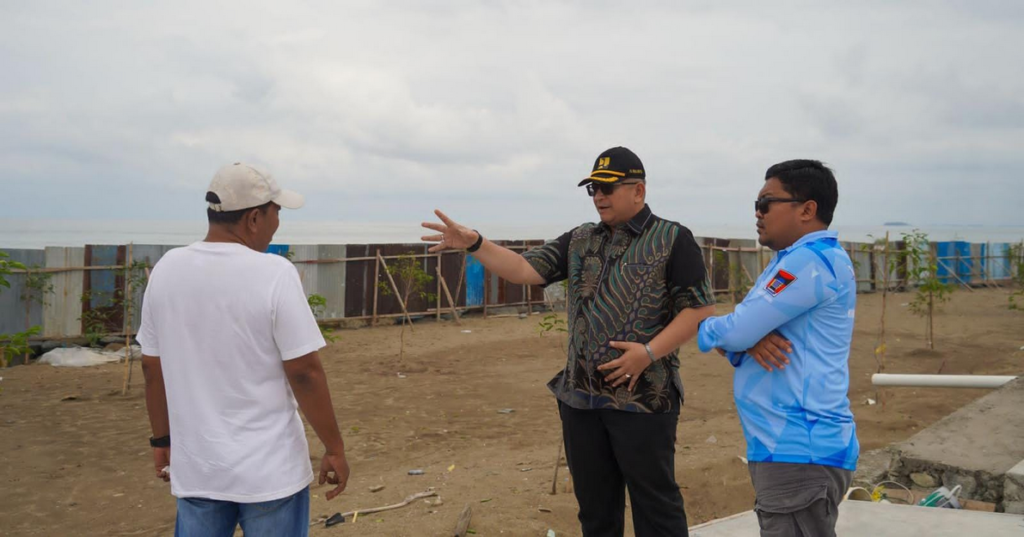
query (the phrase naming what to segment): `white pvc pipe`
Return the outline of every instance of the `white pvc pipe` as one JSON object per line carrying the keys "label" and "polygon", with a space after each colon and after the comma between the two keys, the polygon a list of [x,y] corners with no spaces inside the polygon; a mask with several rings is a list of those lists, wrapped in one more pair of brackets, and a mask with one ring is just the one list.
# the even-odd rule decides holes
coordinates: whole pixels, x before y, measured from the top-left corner
{"label": "white pvc pipe", "polygon": [[998,388],[1018,377],[1012,376],[970,375],[944,375],[922,374],[872,374],[872,383],[876,386],[929,387],[960,388],[986,388],[991,389]]}

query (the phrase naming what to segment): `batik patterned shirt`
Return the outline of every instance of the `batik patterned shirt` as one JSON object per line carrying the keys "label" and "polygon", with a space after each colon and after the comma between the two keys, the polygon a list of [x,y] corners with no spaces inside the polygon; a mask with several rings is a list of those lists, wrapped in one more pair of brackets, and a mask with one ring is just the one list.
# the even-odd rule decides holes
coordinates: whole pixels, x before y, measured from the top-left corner
{"label": "batik patterned shirt", "polygon": [[628,391],[628,382],[614,388],[597,367],[621,356],[622,352],[609,346],[612,341],[648,343],[684,309],[714,304],[714,299],[701,251],[690,231],[680,224],[656,217],[646,205],[632,220],[615,228],[602,224],[584,224],[543,245],[525,253],[524,257],[549,285],[567,279],[568,321],[568,356],[565,368],[547,386],[561,402],[578,409],[613,409],[642,413],[661,413],[678,412],[683,400],[683,389],[679,374],[679,361],[675,351],[652,364],[642,374],[632,392]]}

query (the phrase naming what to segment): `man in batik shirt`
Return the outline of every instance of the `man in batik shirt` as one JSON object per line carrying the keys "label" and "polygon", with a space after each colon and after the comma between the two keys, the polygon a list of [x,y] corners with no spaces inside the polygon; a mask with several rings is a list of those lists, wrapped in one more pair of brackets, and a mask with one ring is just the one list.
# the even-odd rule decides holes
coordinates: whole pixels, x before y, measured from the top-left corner
{"label": "man in batik shirt", "polygon": [[635,534],[639,537],[688,535],[683,502],[674,474],[676,429],[683,395],[676,349],[695,336],[699,322],[713,313],[714,300],[700,249],[687,227],[654,215],[646,202],[646,174],[640,159],[630,150],[618,146],[602,153],[595,161],[591,175],[578,184],[587,188],[601,221],[580,225],[557,239],[521,255],[484,239],[479,232],[458,224],[437,210],[441,223],[423,223],[438,234],[423,237],[425,241],[438,242],[430,251],[465,248],[493,273],[515,284],[546,285],[567,279],[569,341],[567,366],[547,385],[558,400],[568,463],[573,478],[584,537],[623,536],[625,489],[629,490]]}

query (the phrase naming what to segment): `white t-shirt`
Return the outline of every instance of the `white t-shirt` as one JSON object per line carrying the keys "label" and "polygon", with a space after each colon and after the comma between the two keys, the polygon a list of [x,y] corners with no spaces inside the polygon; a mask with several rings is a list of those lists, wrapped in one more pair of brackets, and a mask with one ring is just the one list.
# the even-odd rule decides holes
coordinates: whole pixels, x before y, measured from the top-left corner
{"label": "white t-shirt", "polygon": [[313,477],[305,431],[282,363],[326,346],[309,307],[297,271],[287,259],[277,255],[258,253],[241,244],[200,242],[168,252],[153,269],[142,306],[142,322],[138,336],[144,354],[160,357],[167,397],[171,438],[171,492],[179,498],[195,497],[244,503],[264,502],[291,496],[309,485]]}

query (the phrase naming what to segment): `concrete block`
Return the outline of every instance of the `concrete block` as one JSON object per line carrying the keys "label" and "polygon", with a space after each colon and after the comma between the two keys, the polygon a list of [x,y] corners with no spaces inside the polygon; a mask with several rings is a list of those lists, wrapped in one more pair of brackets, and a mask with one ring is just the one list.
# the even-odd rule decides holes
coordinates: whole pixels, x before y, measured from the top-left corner
{"label": "concrete block", "polygon": [[861,453],[859,458],[853,480],[854,483],[868,488],[878,483],[889,479],[889,470],[894,458],[894,454],[888,448],[883,448]]}
{"label": "concrete block", "polygon": [[1015,514],[1020,515],[1024,514],[1024,501],[1014,501],[1012,502],[1004,502],[1003,504],[1004,512],[1010,514]]}
{"label": "concrete block", "polygon": [[1024,501],[1024,483],[1012,478],[1009,474],[1007,474],[1004,481],[1003,494],[1005,501]]}

